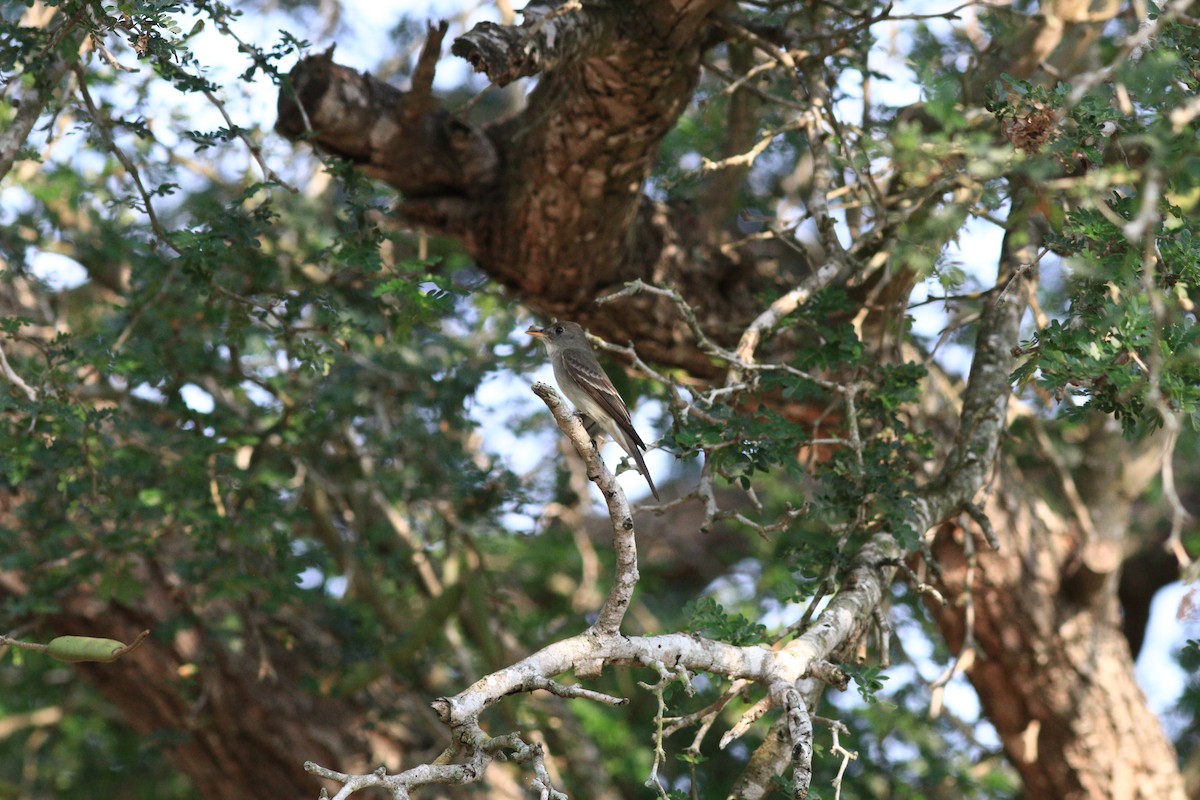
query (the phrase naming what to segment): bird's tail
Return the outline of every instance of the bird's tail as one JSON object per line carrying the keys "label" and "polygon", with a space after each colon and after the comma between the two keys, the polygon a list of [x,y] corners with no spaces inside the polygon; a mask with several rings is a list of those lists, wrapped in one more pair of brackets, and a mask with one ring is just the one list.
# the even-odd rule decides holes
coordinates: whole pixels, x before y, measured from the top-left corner
{"label": "bird's tail", "polygon": [[622,437],[622,441],[619,442],[629,455],[633,457],[639,470],[646,480],[652,494],[657,502],[661,502],[661,499],[644,461],[640,448],[633,442],[627,441],[628,437]]}

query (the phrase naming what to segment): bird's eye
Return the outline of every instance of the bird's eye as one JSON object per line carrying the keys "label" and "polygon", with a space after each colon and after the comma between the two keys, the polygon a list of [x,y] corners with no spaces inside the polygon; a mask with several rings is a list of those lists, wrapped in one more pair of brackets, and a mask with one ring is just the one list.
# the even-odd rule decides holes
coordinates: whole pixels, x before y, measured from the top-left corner
{"label": "bird's eye", "polygon": [[556,334],[560,334],[560,335],[564,332],[564,328],[560,325],[561,326],[556,326],[555,331]]}

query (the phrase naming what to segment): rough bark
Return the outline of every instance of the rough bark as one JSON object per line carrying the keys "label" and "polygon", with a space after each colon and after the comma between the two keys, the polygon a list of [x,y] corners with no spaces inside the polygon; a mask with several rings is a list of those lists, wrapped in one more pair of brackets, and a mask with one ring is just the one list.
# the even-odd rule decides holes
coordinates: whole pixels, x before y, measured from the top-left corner
{"label": "rough bark", "polygon": [[[1116,800],[1181,800],[1185,794],[1174,750],[1134,678],[1133,657],[1124,634],[1116,591],[1131,506],[1156,474],[1161,445],[1152,439],[1135,447],[1125,447],[1117,427],[1102,419],[1090,439],[1078,488],[1072,475],[1059,464],[1059,489],[1073,517],[1063,517],[1034,487],[1038,484],[1002,457],[984,510],[1000,545],[995,552],[970,538],[976,534],[950,524],[939,529],[931,549],[942,571],[938,586],[950,603],[929,605],[951,651],[974,650],[967,673],[1029,796],[1075,800],[1109,798]],[[1014,274],[1029,268],[1037,228],[1022,220],[1022,206],[1017,202],[1004,248],[1007,271]],[[946,462],[952,475],[956,459]]]}
{"label": "rough bark", "polygon": [[479,132],[439,109],[412,116],[407,94],[333,63],[330,54],[304,59],[291,74],[295,93],[280,95],[278,131],[296,139],[312,129],[314,142],[326,151],[345,156],[404,193],[396,211],[402,219],[461,239],[483,270],[543,316],[575,319],[597,333],[619,339],[621,329],[636,334],[645,357],[683,366],[698,375],[716,375],[708,358],[697,350],[685,323],[667,300],[640,294],[608,306],[602,315],[593,300],[635,279],[679,287],[712,337],[729,345],[759,310],[755,299],[765,288],[802,277],[789,269],[771,276],[745,252],[719,248],[719,233],[698,225],[691,212],[649,199],[642,190],[659,145],[692,97],[711,24],[710,15],[718,1],[689,3],[591,4],[560,14],[541,4],[523,27],[500,32],[494,24],[478,27],[454,43],[453,49],[500,83],[544,69],[522,113]]}
{"label": "rough bark", "polygon": [[[1078,524],[1055,513],[1048,505],[1029,495],[1021,475],[1005,469],[992,501],[985,508],[1000,538],[1001,550],[978,552],[978,567],[970,571],[964,543],[964,531],[954,526],[943,527],[932,546],[943,571],[942,589],[953,602],[932,612],[951,650],[958,652],[969,641],[965,606],[953,601],[969,593],[974,610],[973,639],[978,654],[968,672],[987,717],[996,728],[1009,759],[1021,775],[1027,796],[1073,800],[1111,798],[1115,800],[1174,800],[1186,797],[1173,749],[1134,679],[1132,654],[1122,632],[1119,607],[1111,590],[1076,596],[1069,587],[1086,542]],[[1117,573],[1115,559],[1107,574],[1112,579]]]}

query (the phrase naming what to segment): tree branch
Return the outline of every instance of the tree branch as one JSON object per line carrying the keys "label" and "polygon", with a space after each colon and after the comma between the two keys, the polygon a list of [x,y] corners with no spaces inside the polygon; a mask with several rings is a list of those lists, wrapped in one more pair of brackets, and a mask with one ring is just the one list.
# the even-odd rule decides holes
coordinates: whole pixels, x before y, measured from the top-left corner
{"label": "tree branch", "polygon": [[921,534],[957,513],[972,501],[995,461],[1001,435],[1006,428],[1006,415],[1011,389],[1009,377],[1014,363],[1012,349],[1018,340],[1020,321],[1025,309],[1027,292],[1024,282],[1036,280],[1037,246],[1029,241],[1025,217],[1027,213],[1015,207],[1004,239],[996,289],[984,303],[973,362],[964,394],[958,437],[938,476],[920,495],[918,502],[923,508],[924,525],[914,527]]}
{"label": "tree branch", "polygon": [[[324,151],[356,163],[367,175],[384,181],[400,190],[406,196],[399,209],[409,218],[464,237],[469,247],[473,233],[471,199],[487,193],[499,179],[498,154],[491,140],[469,124],[454,118],[445,110],[433,107],[425,85],[433,80],[427,59],[418,71],[413,92],[405,93],[367,74],[334,64],[331,50],[301,60],[288,76],[289,88],[280,92],[276,130],[292,140],[305,138]],[[427,48],[437,48],[440,28],[431,30]]]}
{"label": "tree branch", "polygon": [[639,577],[633,517],[628,501],[614,474],[606,466],[578,416],[568,410],[564,401],[552,387],[541,382],[533,384],[533,392],[547,404],[561,431],[567,436],[586,465],[588,476],[600,490],[605,500],[613,526],[613,545],[616,557],[616,565],[613,586],[591,630],[597,635],[608,635],[617,633],[630,603]]}
{"label": "tree branch", "polygon": [[484,73],[494,85],[502,87],[522,77],[528,77],[553,68],[564,61],[585,58],[598,50],[612,35],[613,15],[605,5],[592,3],[585,6],[577,0],[538,0],[527,5],[522,11],[525,20],[520,27],[482,22],[452,44],[451,52],[469,62],[476,72]]}
{"label": "tree branch", "polygon": [[[689,213],[651,200],[641,192],[661,142],[686,107],[699,77],[700,57],[715,0],[685,3],[588,4],[575,11],[570,3],[540,3],[530,10],[524,27],[482,25],[456,40],[452,49],[483,65],[494,81],[538,68],[540,77],[522,112],[480,131],[439,108],[413,117],[408,112],[421,102],[369,76],[333,63],[331,52],[303,59],[291,73],[292,91],[280,92],[277,131],[294,139],[308,137],[323,151],[352,160],[366,173],[399,189],[405,195],[395,210],[404,221],[459,238],[484,271],[544,316],[574,319],[612,339],[621,326],[637,330],[646,359],[683,365],[698,375],[717,375],[708,359],[694,351],[680,321],[647,328],[640,320],[673,320],[666,302],[653,296],[636,297],[601,315],[592,302],[607,289],[637,278],[676,284],[703,313],[702,323],[732,346],[729,321],[758,314],[756,298],[780,280],[799,282],[800,255],[791,253],[771,272],[758,273],[742,247],[724,249],[693,223]],[[732,295],[725,289],[734,274],[739,288]],[[569,33],[580,37],[572,47],[561,37]]]}
{"label": "tree branch", "polygon": [[[0,132],[0,180],[8,174],[38,119],[71,67],[71,63],[55,54],[75,49],[69,44],[54,50],[49,49],[40,56],[43,65],[35,76],[29,92],[8,99],[8,103],[16,112]],[[58,8],[34,6],[28,9],[22,17],[20,25],[32,27],[49,27],[57,12]],[[81,37],[75,31],[77,20],[73,17],[64,20],[59,16],[55,38],[62,40],[70,35],[72,42]],[[20,82],[9,77],[11,85],[19,86]]]}

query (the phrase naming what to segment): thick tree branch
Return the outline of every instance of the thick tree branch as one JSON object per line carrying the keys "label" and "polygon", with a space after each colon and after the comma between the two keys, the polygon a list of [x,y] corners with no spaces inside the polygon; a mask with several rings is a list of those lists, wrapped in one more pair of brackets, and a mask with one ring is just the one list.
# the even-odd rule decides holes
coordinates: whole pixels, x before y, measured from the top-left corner
{"label": "thick tree branch", "polygon": [[[1130,730],[1147,731],[1158,727],[1134,681],[1130,654],[1118,626],[1114,571],[1119,560],[1115,551],[1101,563],[1097,553],[1112,549],[1115,530],[1083,532],[1087,524],[1061,516],[1027,490],[1013,491],[1017,467],[995,456],[1005,416],[1011,355],[1027,290],[1020,283],[1035,280],[1040,224],[1030,217],[1039,197],[1015,179],[1014,206],[1002,248],[1000,292],[984,308],[958,439],[940,475],[921,499],[934,521],[946,520],[975,495],[982,477],[999,464],[986,508],[999,538],[1001,550],[973,555],[968,532],[954,525],[941,525],[930,548],[941,567],[938,588],[946,597],[971,599],[930,608],[953,653],[974,647],[986,657],[973,659],[967,673],[1031,797],[1112,797],[1124,770],[1141,778],[1118,793],[1128,798],[1182,798],[1183,792],[1171,747],[1162,735],[1137,737],[1118,762],[1100,753],[1106,743],[1122,740]],[[1120,526],[1123,512],[1111,507],[1103,526]],[[1130,482],[1146,480],[1144,467],[1129,473]],[[1076,769],[1077,764],[1095,765],[1089,770]]]}
{"label": "thick tree branch", "polygon": [[[1019,261],[1030,253],[1022,248],[1013,248],[1001,266],[1000,277],[1011,276],[1004,285],[1013,292],[1001,292],[982,317],[976,344],[976,352],[963,401],[959,441],[947,460],[940,479],[915,503],[908,524],[919,535],[940,524],[961,509],[981,487],[994,459],[1005,426],[1007,402],[1011,392],[1008,377],[1012,361],[1011,349],[1018,336],[1024,293],[1009,284],[1029,272],[1032,261]],[[816,660],[843,653],[860,639],[892,580],[902,551],[893,534],[886,531],[875,534],[853,557],[840,588],[810,629],[781,650],[803,662],[805,674]]]}
{"label": "thick tree branch", "polygon": [[[645,358],[685,366],[699,376],[720,374],[690,346],[690,333],[660,297],[636,297],[600,315],[592,302],[606,290],[637,278],[678,287],[701,312],[704,326],[728,345],[758,310],[755,298],[781,281],[798,283],[801,259],[793,253],[761,274],[739,247],[725,248],[685,211],[652,201],[642,191],[660,143],[692,97],[714,0],[695,2],[594,5],[540,4],[523,28],[480,27],[459,38],[453,47],[486,67],[493,78],[541,68],[539,80],[522,113],[489,127],[485,135],[439,109],[414,117],[409,113],[417,100],[370,77],[334,64],[330,53],[305,59],[292,72],[293,93],[280,93],[278,131],[292,138],[310,137],[317,147],[350,160],[404,193],[396,213],[406,221],[460,238],[482,268],[544,316],[574,319],[611,339],[622,326],[637,331]],[[574,47],[559,37],[568,33],[579,37]],[[645,326],[651,318],[666,324]]]}
{"label": "thick tree branch", "polygon": [[915,528],[922,533],[948,519],[972,501],[995,461],[1000,439],[1006,427],[1006,415],[1011,389],[1010,376],[1014,362],[1012,351],[1018,340],[1020,321],[1025,309],[1026,283],[1035,280],[1037,265],[1036,245],[1030,241],[1023,212],[1016,209],[1004,240],[996,288],[986,300],[979,324],[975,354],[964,394],[958,437],[938,476],[917,500],[924,508],[925,525]]}
{"label": "thick tree branch", "polygon": [[443,19],[436,27],[429,25],[427,33],[427,38],[418,59],[412,78],[412,86],[409,93],[408,114],[414,117],[433,111],[437,106],[432,94],[432,88],[435,77],[437,63],[440,58],[441,46],[449,24]]}
{"label": "thick tree branch", "polygon": [[[430,100],[423,86],[433,76],[420,72],[416,94],[402,92],[371,76],[333,63],[332,50],[301,60],[289,75],[290,91],[280,92],[276,130],[291,139],[309,138],[323,150],[356,163],[367,174],[400,189],[405,198],[400,207],[410,218],[464,238],[469,246],[474,234],[472,199],[488,192],[498,180],[498,155],[490,138],[441,109],[428,110]],[[431,31],[431,42],[437,35],[437,29]]]}
{"label": "thick tree branch", "polygon": [[451,53],[467,60],[476,71],[485,74],[494,85],[502,87],[517,79],[552,69],[560,63],[594,54],[613,34],[612,27],[616,20],[615,14],[605,4],[589,3],[585,5],[577,0],[540,0],[530,3],[521,11],[524,20],[521,26],[498,25],[490,22],[482,22],[452,44]]}

